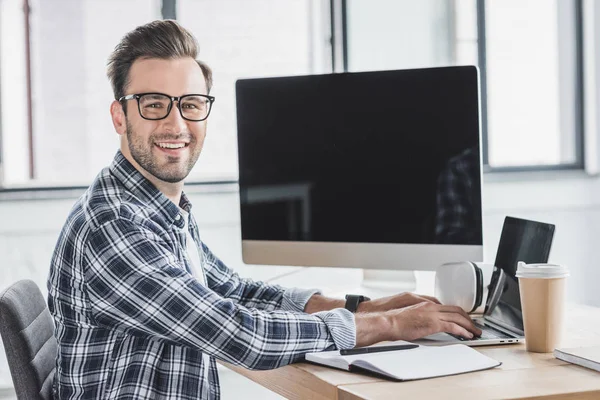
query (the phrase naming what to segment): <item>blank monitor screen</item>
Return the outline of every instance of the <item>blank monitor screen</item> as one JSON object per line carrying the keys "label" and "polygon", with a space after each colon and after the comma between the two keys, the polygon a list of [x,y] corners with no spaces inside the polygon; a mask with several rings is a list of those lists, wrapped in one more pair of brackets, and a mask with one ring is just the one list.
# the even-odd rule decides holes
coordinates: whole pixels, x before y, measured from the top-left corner
{"label": "blank monitor screen", "polygon": [[421,69],[238,80],[236,88],[242,240],[247,241],[445,245],[482,245],[480,137],[478,75],[475,66]]}

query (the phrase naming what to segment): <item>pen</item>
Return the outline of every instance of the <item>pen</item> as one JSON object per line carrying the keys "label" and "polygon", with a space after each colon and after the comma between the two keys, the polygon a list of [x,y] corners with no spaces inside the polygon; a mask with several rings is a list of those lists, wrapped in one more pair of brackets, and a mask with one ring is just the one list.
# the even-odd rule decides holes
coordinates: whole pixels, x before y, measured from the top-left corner
{"label": "pen", "polygon": [[344,349],[340,350],[340,355],[344,356],[349,355],[355,355],[371,353],[390,351],[401,350],[407,350],[417,348],[420,346],[412,343],[408,345],[396,345],[382,346],[366,347],[350,349]]}

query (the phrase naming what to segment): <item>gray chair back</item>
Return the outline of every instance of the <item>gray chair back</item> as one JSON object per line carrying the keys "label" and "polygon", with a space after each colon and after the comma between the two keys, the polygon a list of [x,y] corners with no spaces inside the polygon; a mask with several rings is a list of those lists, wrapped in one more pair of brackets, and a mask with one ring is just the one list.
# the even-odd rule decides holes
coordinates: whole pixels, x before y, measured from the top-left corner
{"label": "gray chair back", "polygon": [[21,280],[10,286],[0,293],[0,330],[16,394],[19,399],[52,399],[52,391],[57,351],[57,342],[54,336],[54,325],[45,300],[37,285],[32,280]]}

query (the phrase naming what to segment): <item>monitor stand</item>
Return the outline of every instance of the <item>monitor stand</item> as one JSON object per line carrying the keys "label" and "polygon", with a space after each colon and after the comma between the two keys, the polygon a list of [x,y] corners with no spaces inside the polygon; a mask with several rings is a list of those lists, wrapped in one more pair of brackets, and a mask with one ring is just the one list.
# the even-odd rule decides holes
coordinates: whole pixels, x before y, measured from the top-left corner
{"label": "monitor stand", "polygon": [[416,281],[416,276],[414,271],[375,270],[363,269],[363,279],[361,285],[361,289],[363,289],[363,294],[370,297],[381,297],[406,292],[414,292],[417,286]]}

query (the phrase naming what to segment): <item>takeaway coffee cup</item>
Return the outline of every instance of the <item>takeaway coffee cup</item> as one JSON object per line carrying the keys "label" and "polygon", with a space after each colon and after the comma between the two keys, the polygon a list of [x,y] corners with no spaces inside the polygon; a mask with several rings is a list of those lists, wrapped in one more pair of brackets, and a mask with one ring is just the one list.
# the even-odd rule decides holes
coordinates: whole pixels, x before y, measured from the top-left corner
{"label": "takeaway coffee cup", "polygon": [[569,275],[569,270],[565,266],[550,264],[527,264],[519,261],[516,275],[519,280],[520,295],[525,333],[526,347],[528,351],[541,353],[552,352],[560,341],[564,327],[563,321],[564,313],[566,279]]}

